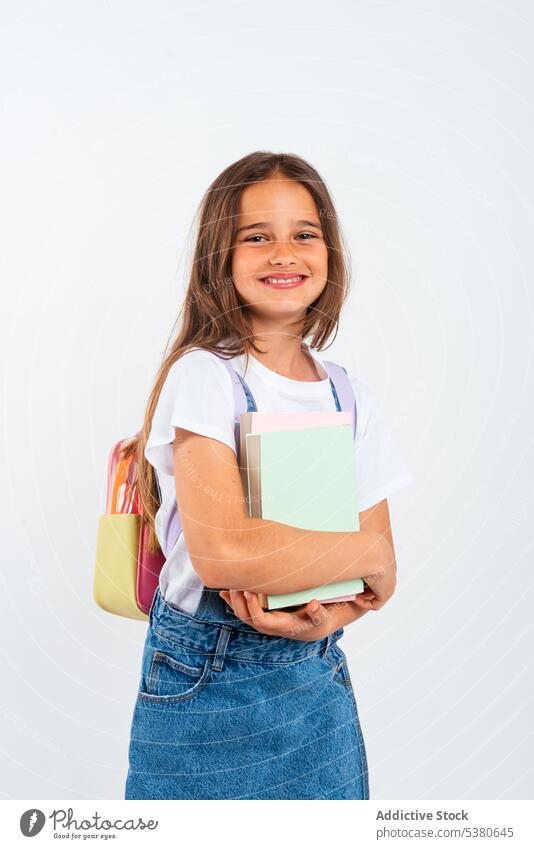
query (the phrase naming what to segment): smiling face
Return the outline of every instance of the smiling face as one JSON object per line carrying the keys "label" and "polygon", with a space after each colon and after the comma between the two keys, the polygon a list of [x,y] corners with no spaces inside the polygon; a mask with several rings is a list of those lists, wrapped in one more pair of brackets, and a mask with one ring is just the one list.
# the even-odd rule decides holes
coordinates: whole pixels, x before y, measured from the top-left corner
{"label": "smiling face", "polygon": [[[326,286],[328,270],[328,252],[314,198],[305,186],[280,174],[246,187],[241,194],[236,234],[232,251],[232,273],[234,285],[242,301],[249,305],[252,317],[268,323],[285,318],[292,321],[306,315],[306,307],[315,301]],[[303,276],[302,282],[293,279]],[[261,282],[266,276],[270,281]],[[286,284],[280,284],[285,277]]]}

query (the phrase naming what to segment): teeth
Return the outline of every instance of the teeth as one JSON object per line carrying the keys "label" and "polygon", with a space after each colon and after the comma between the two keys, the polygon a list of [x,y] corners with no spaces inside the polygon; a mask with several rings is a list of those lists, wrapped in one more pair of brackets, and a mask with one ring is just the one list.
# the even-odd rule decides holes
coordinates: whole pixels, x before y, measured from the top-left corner
{"label": "teeth", "polygon": [[286,284],[298,282],[303,279],[303,275],[299,275],[294,277],[284,279],[267,277],[269,278],[263,278],[263,282],[268,283],[279,283]]}

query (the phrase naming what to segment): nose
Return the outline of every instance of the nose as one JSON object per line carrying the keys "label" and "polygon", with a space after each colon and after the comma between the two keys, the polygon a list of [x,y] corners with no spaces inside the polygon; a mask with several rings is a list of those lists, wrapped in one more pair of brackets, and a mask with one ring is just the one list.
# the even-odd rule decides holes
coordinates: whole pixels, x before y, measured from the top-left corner
{"label": "nose", "polygon": [[280,265],[284,266],[286,265],[295,264],[297,260],[291,246],[291,243],[286,241],[275,241],[271,250],[269,260],[270,264],[275,265]]}

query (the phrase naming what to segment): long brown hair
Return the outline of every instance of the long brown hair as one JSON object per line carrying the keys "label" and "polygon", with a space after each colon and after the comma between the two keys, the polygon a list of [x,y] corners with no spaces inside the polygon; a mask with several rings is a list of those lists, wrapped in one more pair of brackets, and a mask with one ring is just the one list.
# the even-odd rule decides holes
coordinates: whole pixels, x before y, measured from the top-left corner
{"label": "long brown hair", "polygon": [[155,470],[145,458],[144,451],[151,429],[153,416],[163,384],[172,365],[190,348],[199,347],[231,357],[244,354],[247,362],[252,350],[261,353],[254,341],[250,315],[232,283],[232,254],[241,194],[246,186],[269,178],[277,174],[300,183],[308,189],[316,203],[328,252],[328,269],[327,284],[318,298],[308,307],[305,318],[297,321],[302,327],[301,339],[311,338],[310,347],[320,350],[333,331],[337,332],[341,308],[348,294],[350,282],[350,257],[328,188],[313,166],[297,155],[256,150],[228,166],[213,182],[201,200],[195,219],[198,223],[195,247],[189,281],[183,304],[175,324],[181,319],[178,335],[169,352],[165,354],[147,403],[143,427],[138,437],[131,441],[126,449],[128,454],[136,451],[138,475],[137,482],[142,511],[142,521],[149,524],[149,549],[156,552],[159,548],[154,522],[155,515],[160,504]]}

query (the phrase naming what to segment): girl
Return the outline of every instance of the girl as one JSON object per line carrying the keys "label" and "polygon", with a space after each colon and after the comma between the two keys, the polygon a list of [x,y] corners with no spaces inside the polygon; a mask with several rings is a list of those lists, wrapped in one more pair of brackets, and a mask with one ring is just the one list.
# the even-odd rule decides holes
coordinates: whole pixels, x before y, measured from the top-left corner
{"label": "girl", "polygon": [[[412,480],[410,474],[380,427],[366,385],[349,375],[358,406],[355,451],[358,480],[360,532],[310,532],[248,516],[237,461],[233,385],[226,358],[242,380],[250,410],[275,411],[341,409],[321,356],[316,353],[336,328],[349,285],[348,264],[332,200],[323,180],[311,165],[295,155],[255,152],[230,165],[212,184],[201,203],[195,252],[179,335],[159,370],[138,444],[140,494],[154,544],[163,542],[172,508],[177,498],[183,532],[167,556],[151,607],[131,732],[125,799],[369,799],[369,782],[366,752],[345,655],[338,643],[345,625],[384,605],[395,590],[396,566],[386,496]],[[363,576],[368,587],[353,601],[319,605],[316,600],[293,610],[266,612],[260,608],[256,592],[285,593]]]}

